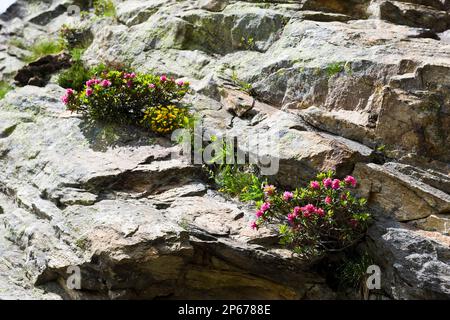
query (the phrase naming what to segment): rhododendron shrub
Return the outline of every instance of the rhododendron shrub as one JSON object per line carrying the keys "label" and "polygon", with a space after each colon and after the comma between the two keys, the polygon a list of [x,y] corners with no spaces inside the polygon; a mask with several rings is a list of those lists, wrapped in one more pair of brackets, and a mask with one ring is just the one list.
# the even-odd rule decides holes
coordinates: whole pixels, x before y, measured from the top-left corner
{"label": "rhododendron shrub", "polygon": [[344,249],[354,244],[364,236],[370,217],[366,209],[366,199],[358,198],[351,193],[358,183],[354,177],[348,175],[343,181],[333,178],[333,172],[319,174],[316,180],[309,183],[307,187],[297,189],[293,191],[279,190],[271,185],[263,187],[265,197],[264,201],[256,212],[256,219],[252,222],[251,226],[256,229],[263,225],[273,223],[280,223],[279,231],[281,243],[293,249],[297,253],[306,257],[316,256],[328,251],[335,251]]}
{"label": "rhododendron shrub", "polygon": [[[165,76],[158,76],[150,74],[129,73],[125,71],[109,70],[105,70],[88,80],[80,92],[76,92],[72,90],[67,90],[66,95],[62,97],[62,101],[70,111],[81,113],[93,119],[109,123],[145,125],[144,119],[148,120],[148,114],[154,114],[150,109],[154,108],[161,109],[162,107],[179,108],[175,105],[185,96],[189,89],[189,83],[181,81],[176,81]],[[186,112],[177,110],[177,114]]]}

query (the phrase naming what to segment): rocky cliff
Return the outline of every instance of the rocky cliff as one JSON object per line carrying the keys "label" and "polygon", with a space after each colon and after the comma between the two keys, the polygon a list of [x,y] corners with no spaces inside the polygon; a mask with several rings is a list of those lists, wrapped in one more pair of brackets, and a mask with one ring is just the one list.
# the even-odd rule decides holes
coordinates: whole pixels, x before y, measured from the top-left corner
{"label": "rocky cliff", "polygon": [[[291,187],[323,170],[334,169],[340,177],[351,173],[359,180],[359,193],[367,198],[375,218],[364,245],[381,268],[382,296],[395,299],[450,299],[450,2],[446,0],[287,0],[283,1],[173,0],[115,1],[117,17],[85,19],[81,23],[90,31],[92,40],[82,58],[90,66],[102,61],[123,61],[140,71],[154,71],[189,80],[195,90],[186,100],[203,120],[209,135],[228,132],[245,136],[262,129],[268,137],[280,135],[279,170],[273,180]],[[248,227],[253,215],[249,206],[223,197],[207,184],[199,167],[170,156],[179,147],[164,139],[132,127],[118,130],[92,123],[66,111],[59,99],[65,91],[50,77],[36,87],[30,81],[8,93],[0,104],[0,298],[38,299],[141,298],[219,298],[324,299],[340,297],[314,263],[294,258],[288,250],[280,248],[270,230],[253,231]],[[76,23],[81,17],[66,12],[72,1],[59,0],[31,1],[19,0],[0,16],[0,80],[10,82],[25,65],[26,48],[15,45],[11,38],[26,41],[57,34],[63,23]],[[83,281],[81,291],[66,287],[69,266],[80,266]],[[251,96],[240,88],[243,83],[252,86]]]}

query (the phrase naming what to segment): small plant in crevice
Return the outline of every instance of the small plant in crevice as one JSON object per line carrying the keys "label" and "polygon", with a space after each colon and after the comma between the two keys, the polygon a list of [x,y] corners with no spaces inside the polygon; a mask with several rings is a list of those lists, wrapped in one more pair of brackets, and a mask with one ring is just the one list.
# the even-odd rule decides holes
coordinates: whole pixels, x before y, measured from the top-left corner
{"label": "small plant in crevice", "polygon": [[326,69],[327,76],[330,78],[344,71],[346,66],[345,62],[335,62],[337,63],[332,63],[327,66]]}
{"label": "small plant in crevice", "polygon": [[0,81],[0,100],[1,100],[5,97],[8,92],[12,90],[12,86],[8,83],[4,81]]}
{"label": "small plant in crevice", "polygon": [[253,201],[257,203],[262,202],[264,195],[261,190],[261,187],[266,181],[257,175],[253,167],[249,166],[225,165],[218,170],[212,176],[220,191],[233,197],[237,197],[242,201],[246,202]]}
{"label": "small plant in crevice", "polygon": [[349,288],[354,289],[362,289],[362,291],[365,291],[365,287],[366,281],[368,276],[367,271],[369,267],[375,263],[372,258],[366,251],[364,253],[354,256],[344,258],[340,265],[337,269],[337,273],[336,275],[341,289]]}
{"label": "small plant in crevice", "polygon": [[166,75],[158,76],[151,74],[144,74],[111,69],[102,65],[92,69],[93,76],[83,85],[82,90],[77,92],[71,88],[67,89],[66,95],[62,97],[62,101],[70,111],[80,113],[91,119],[108,123],[139,125],[150,129],[156,133],[165,134],[187,125],[189,114],[185,107],[179,106],[179,102],[189,90],[189,83],[179,80],[169,79]]}
{"label": "small plant in crevice", "polygon": [[251,84],[244,81],[239,78],[237,73],[233,68],[231,76],[232,83],[233,82],[241,91],[245,92],[250,95],[253,95],[253,87]]}
{"label": "small plant in crevice", "polygon": [[326,252],[341,251],[356,244],[365,234],[369,222],[370,216],[366,208],[366,199],[353,196],[350,190],[356,186],[357,182],[354,177],[348,176],[342,181],[333,177],[333,172],[318,174],[317,180],[311,181],[308,186],[291,191],[279,192],[275,186],[269,185],[264,187],[265,201],[256,213],[256,219],[251,226],[256,229],[264,225],[274,223],[280,224],[279,229],[280,243],[290,248],[299,255],[307,258],[321,255]]}
{"label": "small plant in crevice", "polygon": [[[215,183],[219,191],[232,197],[236,197],[241,201],[248,202],[252,201],[258,204],[260,204],[264,198],[264,194],[261,189],[262,187],[267,181],[257,173],[256,167],[251,165],[237,164],[236,163],[230,164],[226,163],[226,159],[233,155],[234,159],[234,150],[230,150],[226,143],[223,143],[222,147],[219,151],[207,165],[207,169],[209,176]],[[210,138],[214,142],[217,138],[215,137]]]}
{"label": "small plant in crevice", "polygon": [[94,0],[93,4],[95,16],[96,15],[100,17],[110,17],[115,18],[116,16],[116,9],[114,4],[113,1],[109,0]]}

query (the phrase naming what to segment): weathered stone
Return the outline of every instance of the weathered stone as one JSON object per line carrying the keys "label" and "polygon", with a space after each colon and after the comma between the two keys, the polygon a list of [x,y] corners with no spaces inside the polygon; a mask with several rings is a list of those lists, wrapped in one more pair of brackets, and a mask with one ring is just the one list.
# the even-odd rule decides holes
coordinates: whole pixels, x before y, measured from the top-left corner
{"label": "weathered stone", "polygon": [[[56,36],[62,24],[75,24],[93,35],[83,59],[89,66],[104,62],[128,62],[136,71],[162,73],[191,82],[194,89],[184,100],[202,120],[205,139],[226,134],[261,142],[276,138],[277,147],[264,153],[274,156],[281,166],[271,179],[282,185],[297,187],[323,170],[334,169],[340,177],[353,173],[359,181],[359,193],[367,197],[375,218],[366,244],[382,271],[382,295],[397,299],[449,298],[448,246],[449,198],[450,57],[448,29],[450,1],[438,0],[387,1],[383,0],[229,1],[171,1],[167,0],[115,1],[118,19],[101,17],[81,20],[60,10],[73,2],[64,0],[33,2],[18,0],[0,19],[0,56],[0,80],[10,81],[22,66],[23,51],[9,45],[10,38],[35,39]],[[181,151],[168,140],[133,127],[118,127],[89,122],[77,115],[66,112],[59,99],[65,90],[53,84],[56,78],[29,75],[23,84],[49,84],[42,88],[27,86],[12,90],[0,103],[0,297],[42,299],[209,298],[314,299],[339,297],[316,270],[314,264],[294,258],[289,250],[280,248],[273,229],[250,230],[252,216],[249,207],[226,199],[211,190],[199,168],[171,155]],[[68,266],[80,266],[82,274],[82,291],[67,288]],[[241,144],[238,150],[256,154],[259,150]],[[88,11],[89,3],[85,0],[74,2]],[[49,65],[44,74],[58,72]],[[406,222],[383,221],[383,216]],[[251,96],[236,89],[251,89]]]}
{"label": "weathered stone", "polygon": [[382,289],[395,299],[448,299],[450,291],[450,263],[449,238],[445,237],[447,241],[438,237],[426,236],[419,231],[407,229],[397,223],[385,221],[380,221],[370,229],[368,245],[372,255],[376,258],[376,263],[381,267],[381,279]]}
{"label": "weathered stone", "polygon": [[385,165],[367,164],[357,164],[355,168],[354,175],[360,182],[360,193],[369,200],[369,205],[375,210],[382,213],[393,216],[399,221],[408,221],[426,218],[432,215],[450,213],[450,195],[443,192],[396,170],[395,164],[387,163]]}

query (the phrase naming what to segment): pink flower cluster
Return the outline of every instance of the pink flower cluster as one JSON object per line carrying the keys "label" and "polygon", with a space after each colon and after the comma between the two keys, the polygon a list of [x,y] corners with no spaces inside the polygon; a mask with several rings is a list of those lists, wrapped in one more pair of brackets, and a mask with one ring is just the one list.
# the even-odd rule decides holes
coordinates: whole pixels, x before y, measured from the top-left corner
{"label": "pink flower cluster", "polygon": [[100,84],[103,88],[107,88],[111,86],[112,84],[113,83],[109,80],[105,79],[103,80],[94,78],[87,81],[86,82],[86,88],[85,92],[87,97],[91,96],[93,93],[94,92],[93,87]]}
{"label": "pink flower cluster", "polygon": [[325,212],[322,208],[318,208],[316,207],[312,204],[307,204],[306,206],[302,207],[296,207],[294,208],[292,213],[288,214],[287,218],[291,223],[298,217],[299,217],[301,213],[303,217],[308,218],[315,214],[320,217],[324,217],[325,216]]}
{"label": "pink flower cluster", "polygon": [[94,85],[96,85],[100,83],[102,81],[98,79],[91,79],[86,82],[86,87],[90,88],[91,87]]}
{"label": "pink flower cluster", "polygon": [[132,79],[136,78],[136,74],[134,72],[132,73],[124,73],[124,79]]}
{"label": "pink flower cluster", "polygon": [[357,183],[357,181],[354,177],[349,175],[350,176],[347,176],[344,180],[344,181],[347,185],[351,185],[352,187],[356,187]]}
{"label": "pink flower cluster", "polygon": [[[260,208],[256,213],[256,217],[259,218],[265,217],[264,216],[265,212],[266,212],[270,209],[271,205],[269,202],[266,202],[262,204]],[[251,226],[254,229],[256,229],[258,226],[256,222],[256,221],[252,223]]]}
{"label": "pink flower cluster", "polygon": [[332,180],[331,178],[327,178],[322,181],[325,189],[329,189],[330,188],[334,190],[337,190],[341,188],[341,181],[338,179],[334,179]]}
{"label": "pink flower cluster", "polygon": [[67,88],[66,93],[63,97],[61,97],[62,104],[63,102],[66,106],[69,102],[70,96],[72,96],[74,94],[74,90],[70,89],[68,89]]}
{"label": "pink flower cluster", "polygon": [[293,199],[294,195],[292,192],[285,191],[283,195],[283,200],[285,201],[289,201]]}

